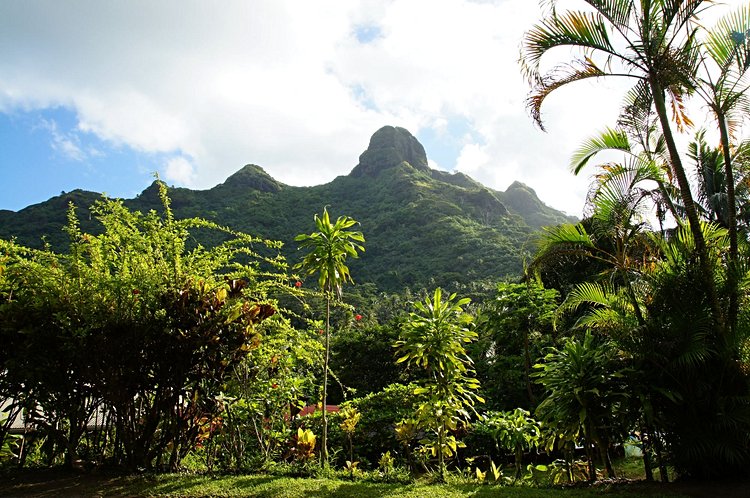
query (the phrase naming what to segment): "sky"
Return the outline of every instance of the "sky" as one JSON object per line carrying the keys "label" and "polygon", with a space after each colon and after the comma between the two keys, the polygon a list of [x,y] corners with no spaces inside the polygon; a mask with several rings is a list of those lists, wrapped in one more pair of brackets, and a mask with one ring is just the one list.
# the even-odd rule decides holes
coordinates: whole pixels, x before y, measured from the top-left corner
{"label": "sky", "polygon": [[451,172],[460,171],[498,191],[519,180],[534,189],[544,202],[571,215],[581,216],[592,170],[574,177],[567,169],[570,155],[584,139],[616,121],[624,90],[611,82],[581,83],[554,92],[543,106],[546,134],[533,124],[524,104],[530,89],[521,74],[518,58],[522,34],[542,18],[542,9],[536,0],[157,0],[64,0],[0,0],[0,209],[16,210],[77,188],[128,198],[139,194],[158,175],[170,185],[206,190],[220,183],[245,164],[257,164],[282,183],[298,186],[321,185],[351,171],[375,131],[386,125],[406,127],[424,145],[431,167]]}

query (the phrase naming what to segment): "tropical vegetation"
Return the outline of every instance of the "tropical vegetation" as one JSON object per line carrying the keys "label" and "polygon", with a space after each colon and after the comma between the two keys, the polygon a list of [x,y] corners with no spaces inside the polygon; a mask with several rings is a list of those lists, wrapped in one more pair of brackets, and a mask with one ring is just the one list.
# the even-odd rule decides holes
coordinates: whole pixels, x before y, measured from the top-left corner
{"label": "tropical vegetation", "polygon": [[[576,81],[617,76],[634,79],[616,123],[583,142],[570,160],[573,173],[594,169],[584,220],[548,225],[515,279],[432,280],[386,289],[356,273],[366,255],[410,246],[406,230],[384,246],[350,215],[314,214],[315,231],[296,227],[295,251],[203,218],[177,218],[169,189],[157,181],[159,204],[145,214],[105,197],[89,209],[98,229],[85,229],[74,206],[67,208],[67,251],[0,239],[0,397],[2,405],[0,460],[5,465],[259,473],[273,475],[331,477],[386,487],[420,479],[450,484],[543,486],[618,478],[635,461],[644,480],[746,478],[750,462],[750,210],[748,146],[740,137],[750,56],[750,5],[730,13],[709,30],[698,20],[713,3],[696,0],[582,0],[579,12],[550,1],[546,17],[525,34],[520,59],[532,87],[529,103],[533,118],[542,126],[541,108],[548,94]],[[435,176],[410,138],[393,128],[378,133],[347,181],[364,181],[409,193],[397,215],[413,219],[425,199],[403,185],[413,181],[436,189]],[[471,198],[488,226],[509,220],[496,194],[446,188],[445,199]],[[457,217],[441,216],[426,228],[441,227],[435,243],[454,244],[458,256],[466,245]],[[693,97],[706,103],[717,123],[696,131],[687,110]],[[544,72],[559,47],[572,48],[573,59]],[[252,180],[269,192],[281,187],[256,172]],[[421,266],[436,269],[430,247],[422,247]],[[385,270],[395,279],[399,267]]]}

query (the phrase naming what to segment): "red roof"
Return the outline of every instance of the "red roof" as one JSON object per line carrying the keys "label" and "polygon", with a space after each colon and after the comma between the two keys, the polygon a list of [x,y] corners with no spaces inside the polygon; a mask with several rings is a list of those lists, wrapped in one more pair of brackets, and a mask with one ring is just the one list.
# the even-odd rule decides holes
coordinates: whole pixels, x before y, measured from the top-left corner
{"label": "red roof", "polygon": [[[313,413],[318,409],[318,405],[307,405],[296,415],[301,416],[305,416],[309,415]],[[327,412],[335,413],[340,411],[339,405],[326,405]]]}

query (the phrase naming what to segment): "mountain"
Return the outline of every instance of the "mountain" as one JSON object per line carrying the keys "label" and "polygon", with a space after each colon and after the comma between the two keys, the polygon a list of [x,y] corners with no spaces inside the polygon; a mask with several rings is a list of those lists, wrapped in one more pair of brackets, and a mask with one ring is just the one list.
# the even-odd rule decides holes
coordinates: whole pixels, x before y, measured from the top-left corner
{"label": "mountain", "polygon": [[[541,227],[575,220],[545,205],[531,188],[516,181],[504,192],[492,190],[461,173],[449,173],[429,168],[424,147],[406,129],[386,126],[375,133],[350,174],[338,177],[329,183],[312,187],[294,187],[278,182],[257,165],[247,165],[212,189],[199,191],[182,188],[169,188],[173,211],[177,217],[199,216],[254,235],[284,241],[286,258],[293,263],[301,260],[293,240],[295,235],[314,231],[313,216],[327,206],[331,216],[348,215],[359,221],[366,240],[366,251],[360,259],[351,261],[352,274],[357,282],[373,282],[382,290],[397,291],[405,287],[444,285],[487,278],[497,279],[520,274],[524,257],[532,251],[533,236]],[[65,249],[66,238],[61,229],[65,222],[68,202],[76,203],[83,230],[95,232],[97,228],[87,209],[100,195],[96,193],[77,190],[15,212],[0,210],[0,238],[16,237],[19,242],[32,247],[41,245],[41,235],[54,249]],[[153,184],[135,198],[123,201],[128,208],[144,211],[160,208],[157,185]]]}

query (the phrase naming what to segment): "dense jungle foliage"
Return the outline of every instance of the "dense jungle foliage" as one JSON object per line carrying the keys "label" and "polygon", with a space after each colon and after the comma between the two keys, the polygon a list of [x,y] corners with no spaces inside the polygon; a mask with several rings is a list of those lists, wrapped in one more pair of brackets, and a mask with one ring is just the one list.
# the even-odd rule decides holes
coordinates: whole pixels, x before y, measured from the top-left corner
{"label": "dense jungle foliage", "polygon": [[[356,223],[357,216],[386,206],[359,206],[344,214],[332,204],[309,211],[313,190],[297,190],[310,198],[294,208],[307,211],[307,224],[287,226],[301,250],[286,258],[282,245],[202,218],[178,218],[173,207],[184,193],[156,182],[154,211],[132,211],[121,201],[102,199],[88,210],[99,229],[85,230],[74,206],[67,208],[67,251],[29,247],[0,238],[0,400],[4,405],[0,459],[7,465],[111,466],[130,469],[264,471],[308,475],[335,467],[352,479],[365,473],[385,482],[403,482],[425,472],[444,482],[455,472],[482,481],[563,483],[616,477],[615,460],[625,455],[639,459],[646,479],[747,477],[750,460],[750,204],[748,146],[733,132],[746,114],[745,76],[750,66],[750,5],[726,16],[710,32],[694,22],[704,1],[587,2],[593,13],[552,9],[523,39],[522,61],[533,88],[528,105],[540,125],[543,100],[561,86],[581,79],[626,74],[636,81],[617,124],[584,142],[570,162],[574,172],[594,168],[585,221],[548,226],[540,236],[525,271],[508,280],[439,275],[443,263],[459,272],[467,238],[477,245],[488,233],[477,229],[474,239],[458,228],[474,225],[448,216],[466,190],[415,191],[408,185],[443,175],[429,170],[417,141],[394,127],[380,130],[352,173],[335,185],[372,185],[404,196],[397,204],[397,219],[417,217],[425,199],[446,208],[425,227],[456,251],[449,261],[433,261],[431,247],[422,247],[419,261],[436,279],[392,293],[357,273],[357,263],[373,253],[389,254],[389,276],[401,271],[393,261],[414,242],[406,233],[385,243],[375,237],[381,227]],[[673,132],[690,128],[683,102],[690,97],[704,98],[716,119],[717,145],[700,129],[686,150],[679,150]],[[553,47],[580,46],[586,55],[548,73],[540,73],[540,61]],[[253,168],[243,171],[267,189],[282,188]],[[487,190],[498,213],[483,228],[508,221],[497,197]],[[483,257],[494,266],[505,256],[487,253]],[[287,225],[269,212],[268,224]],[[26,421],[20,431],[10,424],[16,418]]]}

